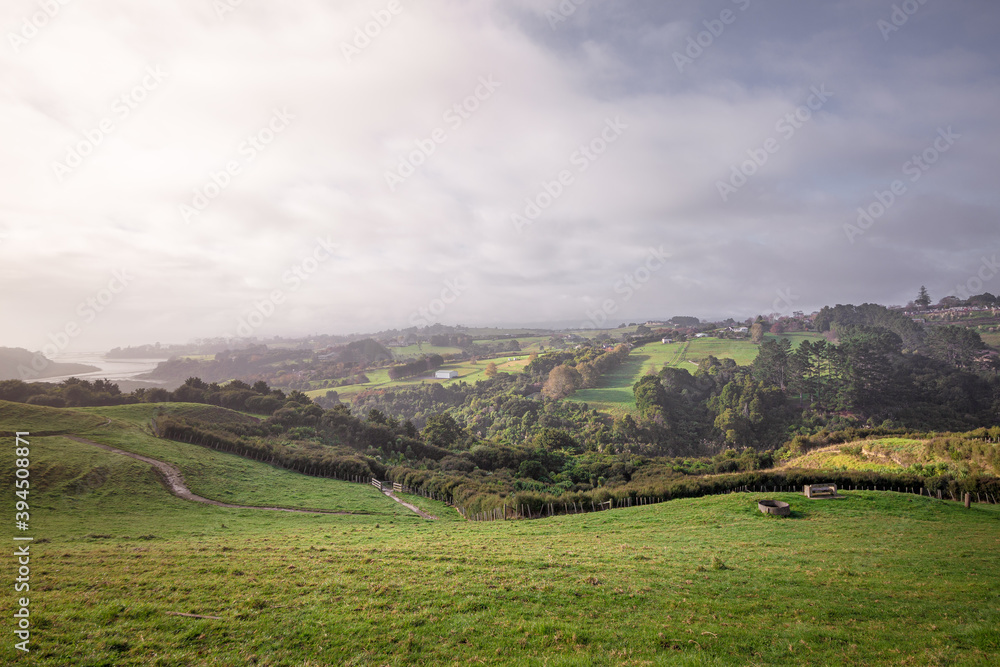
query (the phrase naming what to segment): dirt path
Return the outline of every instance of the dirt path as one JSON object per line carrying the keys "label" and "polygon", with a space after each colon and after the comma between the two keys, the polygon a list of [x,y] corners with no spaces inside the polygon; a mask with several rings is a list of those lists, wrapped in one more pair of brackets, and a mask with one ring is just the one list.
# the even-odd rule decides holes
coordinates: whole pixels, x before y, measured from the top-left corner
{"label": "dirt path", "polygon": [[171,493],[183,499],[221,507],[239,509],[250,509],[315,514],[351,514],[348,512],[295,509],[276,507],[248,506],[224,503],[199,496],[191,492],[186,485],[179,470],[170,464],[148,457],[102,444],[76,436],[65,436],[74,441],[93,446],[114,453],[126,456],[152,465],[160,474]]}
{"label": "dirt path", "polygon": [[384,494],[422,517],[422,518],[432,520],[437,520],[437,517],[427,513],[415,506],[402,500],[396,496],[394,492],[390,491],[383,491]]}

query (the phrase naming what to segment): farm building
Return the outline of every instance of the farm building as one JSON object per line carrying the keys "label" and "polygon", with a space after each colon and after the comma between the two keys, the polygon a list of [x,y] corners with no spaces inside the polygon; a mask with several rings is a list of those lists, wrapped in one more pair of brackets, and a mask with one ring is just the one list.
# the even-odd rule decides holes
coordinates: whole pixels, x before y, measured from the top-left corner
{"label": "farm building", "polygon": [[458,378],[459,374],[457,371],[451,370],[439,370],[435,372],[435,379],[453,379]]}
{"label": "farm building", "polygon": [[662,340],[662,344],[669,344],[673,342],[672,339],[668,338],[663,338]]}

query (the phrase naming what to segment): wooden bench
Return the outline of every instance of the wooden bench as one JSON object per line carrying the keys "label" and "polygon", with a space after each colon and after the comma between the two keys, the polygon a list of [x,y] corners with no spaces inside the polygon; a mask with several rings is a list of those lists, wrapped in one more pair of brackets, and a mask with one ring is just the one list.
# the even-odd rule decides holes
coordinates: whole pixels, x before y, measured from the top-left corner
{"label": "wooden bench", "polygon": [[804,494],[806,497],[811,499],[815,498],[819,499],[826,498],[842,498],[843,496],[838,495],[836,485],[831,483],[826,484],[822,484],[804,485]]}

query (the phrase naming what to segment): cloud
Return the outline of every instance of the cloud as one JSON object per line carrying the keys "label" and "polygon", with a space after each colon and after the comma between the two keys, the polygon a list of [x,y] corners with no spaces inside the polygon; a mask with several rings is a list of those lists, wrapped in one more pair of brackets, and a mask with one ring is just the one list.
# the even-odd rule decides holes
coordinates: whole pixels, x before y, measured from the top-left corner
{"label": "cloud", "polygon": [[[232,335],[242,317],[273,290],[287,291],[288,300],[256,331],[259,335],[362,331],[405,326],[456,277],[468,287],[438,315],[442,322],[469,324],[583,319],[595,302],[616,297],[625,321],[678,314],[745,317],[772,310],[776,292],[792,287],[798,310],[854,300],[905,302],[920,284],[948,286],[976,271],[983,249],[996,248],[997,48],[986,35],[1000,12],[989,2],[928,3],[886,42],[875,23],[893,9],[847,0],[810,8],[739,2],[629,3],[589,0],[553,28],[545,14],[560,3],[404,3],[387,19],[388,1],[336,6],[314,0],[287,7],[242,3],[220,19],[211,6],[142,6],[91,0],[67,5],[18,50],[0,50],[5,83],[0,99],[3,191],[0,195],[0,309],[19,321],[0,341],[37,350],[51,329],[77,317],[76,305],[98,291],[115,269],[130,269],[137,279],[73,341],[78,348]],[[949,125],[963,136],[870,231],[850,243],[843,228],[902,172],[904,163]],[[692,64],[680,71],[673,57],[727,10],[735,17]],[[772,138],[779,148],[724,202],[717,187]],[[338,249],[294,291],[283,277],[328,236]],[[614,287],[662,245],[670,259],[626,300]],[[780,124],[824,84],[834,95],[789,134]],[[5,5],[0,25],[15,35],[38,6],[21,0]],[[532,224],[519,230],[511,219],[539,201],[548,202]],[[627,126],[612,141],[600,139],[609,122]],[[553,198],[550,190],[564,171],[572,176]],[[386,173],[406,174],[393,188]]]}

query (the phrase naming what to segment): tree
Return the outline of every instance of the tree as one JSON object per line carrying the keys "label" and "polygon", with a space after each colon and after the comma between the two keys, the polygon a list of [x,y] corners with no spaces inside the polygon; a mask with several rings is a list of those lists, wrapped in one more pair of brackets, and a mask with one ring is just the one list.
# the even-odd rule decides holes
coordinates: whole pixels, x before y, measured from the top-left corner
{"label": "tree", "polygon": [[424,440],[429,443],[444,448],[451,448],[462,440],[465,434],[462,428],[451,416],[446,414],[442,415],[429,416],[422,434]]}
{"label": "tree", "polygon": [[543,386],[541,393],[547,398],[558,399],[564,398],[570,395],[580,386],[581,380],[580,375],[575,368],[563,364],[555,367],[551,370],[547,379]]}
{"label": "tree", "polygon": [[490,378],[496,376],[497,372],[497,367],[495,363],[491,361],[486,367],[484,373],[485,377]]}
{"label": "tree", "polygon": [[855,326],[845,328],[840,334],[839,348],[842,378],[838,391],[838,401],[843,408],[868,410],[889,403],[899,389],[893,374],[893,359],[899,357],[902,349],[902,339],[896,333],[877,327]]}
{"label": "tree", "polygon": [[979,334],[974,330],[969,328],[956,326],[946,326],[931,329],[927,336],[926,341],[928,353],[931,357],[951,364],[961,369],[970,369],[974,367],[976,358],[986,347]]}
{"label": "tree", "polygon": [[764,330],[763,325],[759,322],[755,322],[750,329],[751,342],[756,344],[760,344],[763,340],[764,336]]}
{"label": "tree", "polygon": [[657,375],[646,375],[633,385],[633,390],[639,414],[648,419],[655,420],[658,415],[662,418],[664,407],[667,402],[667,394]]}
{"label": "tree", "polygon": [[582,453],[583,450],[579,443],[563,430],[551,428],[544,428],[533,438],[533,443],[537,449],[548,452],[564,450],[577,454]]}
{"label": "tree", "polygon": [[782,390],[786,389],[789,365],[789,358],[791,354],[791,342],[787,339],[776,340],[767,338],[761,345],[760,350],[752,365],[754,377],[768,386],[777,386]]}
{"label": "tree", "polygon": [[784,437],[784,417],[782,409],[784,405],[784,394],[778,388],[768,388],[748,375],[741,381],[734,381],[725,385],[721,393],[709,400],[708,405],[716,414],[714,425],[725,437],[726,443],[739,446],[759,448],[774,446]]}
{"label": "tree", "polygon": [[921,286],[917,297],[914,301],[914,303],[922,308],[927,308],[931,303],[931,298],[925,286]]}

